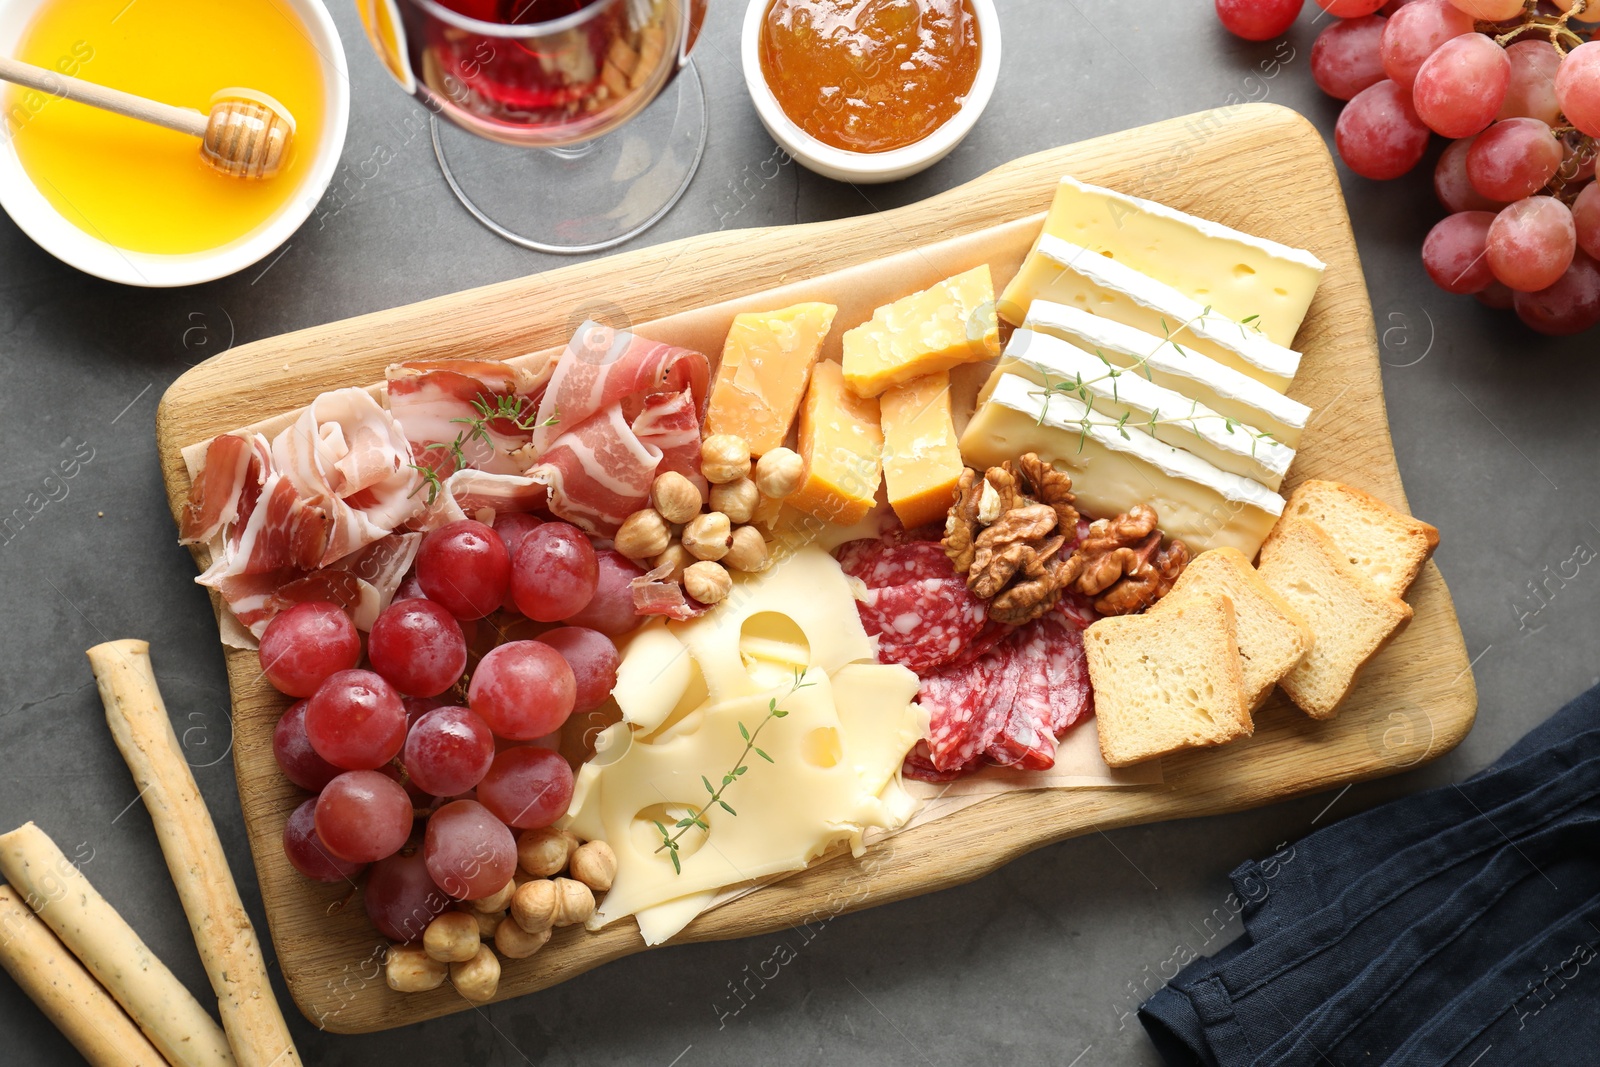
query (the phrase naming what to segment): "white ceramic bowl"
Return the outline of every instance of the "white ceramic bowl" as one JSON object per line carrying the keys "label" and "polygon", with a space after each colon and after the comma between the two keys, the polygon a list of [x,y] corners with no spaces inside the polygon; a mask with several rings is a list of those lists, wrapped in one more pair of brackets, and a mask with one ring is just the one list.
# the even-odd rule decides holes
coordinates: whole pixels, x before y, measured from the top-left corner
{"label": "white ceramic bowl", "polygon": [[[84,272],[114,282],[147,287],[169,287],[196,284],[232,274],[259,261],[283,244],[311,214],[335,174],[346,135],[349,111],[349,79],[344,51],[335,25],[320,0],[283,0],[300,18],[314,47],[322,55],[327,118],[317,145],[299,144],[297,151],[313,151],[313,164],[302,180],[302,189],[263,225],[247,235],[217,249],[187,254],[149,254],[120,249],[85,232],[59,213],[28,177],[9,138],[0,138],[0,205],[29,237],[60,260]],[[14,55],[23,34],[45,0],[0,0],[0,55]]]}
{"label": "white ceramic bowl", "polygon": [[831,179],[859,184],[880,183],[903,179],[924,170],[949,154],[970,131],[990,100],[1001,64],[1001,33],[994,0],[972,0],[979,26],[981,54],[974,84],[960,110],[930,135],[911,145],[881,153],[854,152],[829,146],[802,130],[785,114],[764,78],[759,57],[759,43],[764,16],[771,0],[750,0],[742,30],[741,57],[746,83],[763,125],[783,149],[809,169]]}

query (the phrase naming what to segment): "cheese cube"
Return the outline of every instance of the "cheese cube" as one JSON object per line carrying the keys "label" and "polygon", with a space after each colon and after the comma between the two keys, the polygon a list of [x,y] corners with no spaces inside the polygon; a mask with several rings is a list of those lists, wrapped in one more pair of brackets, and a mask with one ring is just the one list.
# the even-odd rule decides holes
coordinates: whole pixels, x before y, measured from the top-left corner
{"label": "cheese cube", "polygon": [[979,362],[999,355],[998,323],[995,312],[993,283],[987,263],[878,309],[870,320],[843,334],[843,371],[848,386],[859,396],[875,398],[891,386],[967,363]]}
{"label": "cheese cube", "polygon": [[824,521],[847,526],[859,522],[874,505],[881,476],[883,441],[878,400],[859,397],[846,388],[840,364],[823,360],[813,367],[811,382],[799,414],[798,442],[805,469],[801,486],[783,502]]}
{"label": "cheese cube", "polygon": [[1236,322],[1250,317],[1274,343],[1291,346],[1326,266],[1309,252],[1262,239],[1163,205],[1063,177],[1042,232],[1104,255],[1170,286]]}
{"label": "cheese cube", "polygon": [[884,440],[883,467],[889,502],[902,524],[909,529],[944,520],[953,501],[963,466],[953,422],[948,372],[938,372],[889,389],[879,398]]}
{"label": "cheese cube", "polygon": [[730,434],[743,438],[756,457],[782,445],[799,406],[811,371],[838,309],[833,304],[809,302],[770,312],[747,313],[736,316],[727,336],[707,410],[707,434]]}

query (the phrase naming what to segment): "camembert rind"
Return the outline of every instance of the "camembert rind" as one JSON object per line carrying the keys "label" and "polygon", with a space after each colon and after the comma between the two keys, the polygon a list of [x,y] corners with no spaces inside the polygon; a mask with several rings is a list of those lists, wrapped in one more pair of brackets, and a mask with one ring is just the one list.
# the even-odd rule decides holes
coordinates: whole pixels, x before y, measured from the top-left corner
{"label": "camembert rind", "polygon": [[[1110,518],[1142,503],[1157,510],[1160,529],[1169,537],[1183,540],[1192,552],[1231,546],[1252,559],[1284,509],[1284,499],[1258,483],[1227,473],[1189,453],[1161,443],[1140,430],[1091,414],[1078,400],[1062,395],[1044,397],[1035,382],[1009,374],[1003,375],[964,431],[960,445],[969,466],[985,468],[1031,451],[1047,461],[1070,468],[1078,506],[1089,516]],[[1092,424],[1085,434],[1081,421],[1088,414]]]}
{"label": "camembert rind", "polygon": [[1286,392],[1298,368],[1300,354],[1273,342],[1250,326],[1233,320],[1168,286],[1105,256],[1047,235],[1042,234],[1000,303],[1000,315],[1012,324],[1022,324],[1031,303],[1041,299],[1074,305],[1161,337],[1169,336],[1185,351],[1198,351],[1280,392]]}
{"label": "camembert rind", "polygon": [[1204,404],[1218,412],[1272,434],[1276,441],[1295,449],[1312,414],[1311,408],[1187,347],[1181,353],[1160,338],[1073,306],[1040,300],[1031,304],[1023,324],[1034,332],[1059,338],[1090,352],[1101,354],[1121,366],[1134,366],[1142,363],[1153,382]]}
{"label": "camembert rind", "polygon": [[1014,333],[980,400],[1004,373],[1016,374],[1038,383],[1041,389],[1067,393],[1081,400],[1080,389],[1089,395],[1091,406],[1102,415],[1144,429],[1161,442],[1190,452],[1226,471],[1258,482],[1275,491],[1280,487],[1294,456],[1294,450],[1246,424],[1234,421],[1189,398],[1146,379],[1137,369],[1123,368],[1060,339],[1024,328]]}
{"label": "camembert rind", "polygon": [[1067,176],[1058,187],[1043,233],[1115,258],[1119,262],[1156,279],[1236,320],[1254,315],[1269,340],[1291,347],[1326,266],[1309,252],[1250,235],[1154,202],[1085,183]]}

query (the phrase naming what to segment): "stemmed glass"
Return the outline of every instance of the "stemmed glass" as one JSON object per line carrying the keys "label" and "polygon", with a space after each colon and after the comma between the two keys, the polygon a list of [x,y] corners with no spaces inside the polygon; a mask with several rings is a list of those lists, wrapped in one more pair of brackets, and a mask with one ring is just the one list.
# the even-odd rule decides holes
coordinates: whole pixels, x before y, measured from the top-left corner
{"label": "stemmed glass", "polygon": [[688,56],[705,16],[705,0],[356,0],[368,37],[392,77],[429,110],[434,150],[445,179],[467,210],[499,236],[536,251],[573,254],[608,249],[640,233],[665,215],[688,188],[707,140],[704,90]]}

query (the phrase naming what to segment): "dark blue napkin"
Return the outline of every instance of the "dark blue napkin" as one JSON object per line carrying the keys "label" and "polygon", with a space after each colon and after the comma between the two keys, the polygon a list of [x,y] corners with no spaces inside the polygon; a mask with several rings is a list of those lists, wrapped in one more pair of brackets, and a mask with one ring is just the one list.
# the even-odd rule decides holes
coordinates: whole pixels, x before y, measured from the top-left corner
{"label": "dark blue napkin", "polygon": [[1261,861],[1248,861],[1230,875],[1243,904],[1243,935],[1211,957],[1195,960],[1140,1008],[1139,1019],[1168,1065],[1187,1067],[1386,1065],[1600,1064],[1600,687],[1595,687],[1532,731],[1489,768],[1467,781],[1404,798],[1334,824]]}

